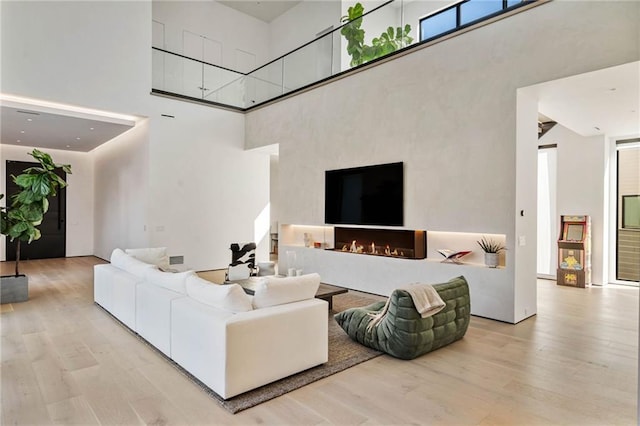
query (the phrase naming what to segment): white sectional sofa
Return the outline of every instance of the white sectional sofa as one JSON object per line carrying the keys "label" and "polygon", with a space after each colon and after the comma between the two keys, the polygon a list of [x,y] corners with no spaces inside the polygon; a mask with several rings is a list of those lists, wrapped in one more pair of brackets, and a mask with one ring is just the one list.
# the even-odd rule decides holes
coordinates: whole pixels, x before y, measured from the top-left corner
{"label": "white sectional sofa", "polygon": [[111,264],[96,265],[94,269],[94,301],[223,398],[227,399],[239,394],[326,362],[328,358],[328,302],[314,298],[321,278],[316,274],[287,278],[266,277],[258,285],[253,296],[248,296],[238,284],[216,285],[199,278],[193,271],[178,273],[161,271],[156,264],[143,262],[140,258],[150,261],[155,259],[136,254],[130,255],[117,248],[111,255]]}

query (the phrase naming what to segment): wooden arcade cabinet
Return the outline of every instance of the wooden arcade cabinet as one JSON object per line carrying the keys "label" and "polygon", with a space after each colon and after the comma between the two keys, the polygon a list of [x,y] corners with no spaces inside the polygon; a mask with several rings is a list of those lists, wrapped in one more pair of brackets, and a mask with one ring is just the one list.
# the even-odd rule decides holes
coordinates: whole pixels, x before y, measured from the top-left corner
{"label": "wooden arcade cabinet", "polygon": [[579,287],[583,288],[591,285],[591,228],[589,216],[574,216],[562,215],[561,220],[560,235],[558,241],[558,257],[557,284],[561,285]]}

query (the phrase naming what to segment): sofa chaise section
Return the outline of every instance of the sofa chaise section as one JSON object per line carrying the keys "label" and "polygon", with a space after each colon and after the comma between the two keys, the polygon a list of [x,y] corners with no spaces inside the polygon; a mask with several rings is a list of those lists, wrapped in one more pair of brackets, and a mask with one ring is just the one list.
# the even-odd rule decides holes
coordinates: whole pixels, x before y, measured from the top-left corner
{"label": "sofa chaise section", "polygon": [[94,268],[94,301],[117,318],[129,328],[136,331],[136,287],[144,282],[144,278],[134,275],[107,263],[106,265],[96,265]]}
{"label": "sofa chaise section", "polygon": [[312,299],[234,314],[223,312],[190,298],[172,300],[172,323],[171,327],[172,359],[225,399],[326,362],[328,358],[328,310],[326,301]]}
{"label": "sofa chaise section", "polygon": [[138,334],[166,355],[171,357],[171,304],[174,299],[186,298],[186,295],[170,290],[162,288],[154,284],[145,282],[137,285],[136,312],[136,324]]}

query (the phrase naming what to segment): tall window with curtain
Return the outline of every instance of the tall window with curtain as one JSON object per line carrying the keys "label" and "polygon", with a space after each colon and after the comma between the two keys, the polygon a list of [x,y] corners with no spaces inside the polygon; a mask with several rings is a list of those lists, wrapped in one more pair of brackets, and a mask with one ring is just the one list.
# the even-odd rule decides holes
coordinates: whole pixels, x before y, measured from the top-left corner
{"label": "tall window with curtain", "polygon": [[556,242],[558,235],[558,218],[556,206],[556,181],[557,159],[557,149],[553,147],[539,149],[538,154],[538,175],[537,214],[537,273],[540,278],[555,278],[557,266],[556,246]]}

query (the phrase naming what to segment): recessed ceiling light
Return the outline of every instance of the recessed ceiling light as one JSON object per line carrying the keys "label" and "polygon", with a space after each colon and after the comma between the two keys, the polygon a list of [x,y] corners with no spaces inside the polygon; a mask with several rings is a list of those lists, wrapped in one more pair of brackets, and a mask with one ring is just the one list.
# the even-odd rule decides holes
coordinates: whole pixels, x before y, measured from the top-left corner
{"label": "recessed ceiling light", "polygon": [[28,123],[29,122],[32,122],[34,120],[30,118],[27,118]]}
{"label": "recessed ceiling light", "polygon": [[89,129],[93,131],[94,129],[94,127],[92,127]]}
{"label": "recessed ceiling light", "polygon": [[22,141],[19,139],[16,141],[19,143]]}
{"label": "recessed ceiling light", "polygon": [[80,137],[76,137],[76,140],[80,140],[81,138]]}
{"label": "recessed ceiling light", "polygon": [[20,133],[23,134],[26,132],[23,130],[21,130]]}
{"label": "recessed ceiling light", "polygon": [[66,145],[66,148],[70,148],[70,145]]}

